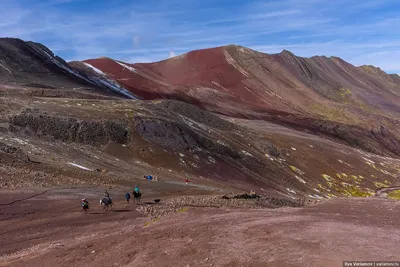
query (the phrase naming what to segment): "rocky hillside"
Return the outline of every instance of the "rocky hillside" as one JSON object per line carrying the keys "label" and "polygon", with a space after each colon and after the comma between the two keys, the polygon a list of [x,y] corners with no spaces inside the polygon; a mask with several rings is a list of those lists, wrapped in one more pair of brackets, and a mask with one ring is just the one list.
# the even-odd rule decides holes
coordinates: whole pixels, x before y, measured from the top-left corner
{"label": "rocky hillside", "polygon": [[114,97],[135,98],[132,94],[112,82],[85,74],[70,67],[68,63],[61,58],[53,54],[48,48],[41,44],[32,42],[26,42],[19,39],[9,38],[0,38],[0,85],[19,85],[31,90],[36,94],[47,96],[60,97],[67,95],[73,90],[75,94],[84,93],[100,94],[110,97]]}
{"label": "rocky hillside", "polygon": [[210,111],[234,117],[267,120],[296,129],[307,131],[375,153],[400,156],[400,77],[396,75],[388,75],[378,68],[370,66],[356,67],[336,57],[317,56],[309,58],[298,57],[286,50],[279,54],[269,55],[238,46],[227,46],[195,51],[163,61],[145,64],[129,64],[108,58],[91,59],[80,63],[74,62],[73,66],[84,66],[88,69],[94,69],[118,83],[142,99],[172,98],[193,104]]}
{"label": "rocky hillside", "polygon": [[308,197],[315,198],[342,196],[372,196],[376,189],[397,184],[397,176],[400,170],[400,160],[382,157],[351,148],[313,135],[296,131],[263,121],[225,119],[186,103],[168,100],[158,101],[89,100],[82,99],[32,98],[1,96],[0,106],[6,115],[1,117],[0,124],[1,135],[0,142],[0,182],[3,187],[36,186],[52,186],[64,184],[95,184],[101,181],[128,181],[140,178],[143,173],[151,173],[163,179],[178,181],[186,177],[196,183],[218,183],[238,190],[255,191],[260,194],[284,198]]}
{"label": "rocky hillside", "polygon": [[310,110],[310,104],[321,102],[331,102],[335,104],[352,103],[391,112],[400,112],[400,77],[396,75],[389,75],[377,68],[370,66],[355,67],[339,58],[319,56],[308,58],[300,58],[285,49],[282,53],[270,55],[258,52],[247,48],[236,46],[227,46],[195,51],[166,60],[158,62],[145,64],[129,64],[108,58],[93,59],[84,61],[87,65],[95,67],[133,92],[146,99],[163,97],[167,98],[175,94],[184,94],[201,102],[217,105],[218,99],[209,100],[208,95],[227,97],[248,106],[254,112],[262,110],[266,111],[271,110],[306,112]]}
{"label": "rocky hillside", "polygon": [[[381,187],[397,186],[400,163],[398,159],[400,144],[395,125],[399,121],[395,109],[396,76],[387,76],[377,69],[369,67],[355,68],[354,72],[368,70],[372,77],[381,77],[379,81],[388,80],[394,87],[382,89],[381,96],[391,95],[385,111],[366,104],[352,105],[362,99],[359,94],[351,94],[348,101],[340,101],[328,97],[335,78],[317,72],[313,59],[296,59],[297,64],[316,81],[325,84],[325,89],[302,87],[303,97],[313,105],[301,106],[300,92],[296,103],[287,93],[287,100],[276,92],[289,90],[287,86],[301,83],[294,80],[295,69],[285,70],[280,78],[271,74],[273,69],[278,67],[278,59],[286,60],[295,57],[287,52],[270,56],[235,46],[199,51],[158,63],[133,65],[110,59],[103,59],[85,62],[75,62],[68,65],[41,45],[14,39],[2,40],[6,54],[2,53],[3,81],[0,87],[0,186],[8,188],[36,186],[93,185],[104,183],[129,183],[151,173],[172,184],[181,183],[186,177],[203,188],[253,191],[279,198],[329,198],[339,196],[371,196]],[[133,101],[122,97],[139,97],[145,100]],[[379,89],[370,86],[365,94]],[[261,83],[269,84],[270,88],[257,86]],[[282,84],[272,82],[281,79]]]}

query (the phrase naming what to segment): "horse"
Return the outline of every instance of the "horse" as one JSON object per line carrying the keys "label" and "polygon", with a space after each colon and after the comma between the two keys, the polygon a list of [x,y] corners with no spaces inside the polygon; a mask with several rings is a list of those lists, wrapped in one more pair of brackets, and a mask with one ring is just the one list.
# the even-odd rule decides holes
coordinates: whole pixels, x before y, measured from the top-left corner
{"label": "horse", "polygon": [[141,198],[141,193],[139,192],[134,191],[133,194],[134,198],[134,202],[140,202]]}
{"label": "horse", "polygon": [[110,207],[112,208],[113,204],[111,198],[103,198],[101,199],[100,200],[100,204],[103,208],[105,212],[108,211],[109,206]]}

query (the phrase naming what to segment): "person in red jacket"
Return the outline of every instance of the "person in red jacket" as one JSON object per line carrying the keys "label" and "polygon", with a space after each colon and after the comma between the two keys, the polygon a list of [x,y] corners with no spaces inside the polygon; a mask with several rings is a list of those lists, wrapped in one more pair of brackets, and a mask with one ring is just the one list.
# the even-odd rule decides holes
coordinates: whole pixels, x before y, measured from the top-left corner
{"label": "person in red jacket", "polygon": [[186,186],[188,186],[189,180],[186,178],[185,180]]}

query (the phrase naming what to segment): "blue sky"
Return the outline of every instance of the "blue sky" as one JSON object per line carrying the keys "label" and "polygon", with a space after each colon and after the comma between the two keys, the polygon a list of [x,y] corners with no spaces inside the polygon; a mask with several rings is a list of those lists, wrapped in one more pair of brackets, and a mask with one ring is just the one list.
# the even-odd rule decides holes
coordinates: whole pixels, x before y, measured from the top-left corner
{"label": "blue sky", "polygon": [[315,55],[338,56],[355,65],[370,64],[378,66],[390,73],[400,73],[400,6],[397,0],[273,0],[269,1],[247,0],[151,0],[142,1],[110,0],[1,0],[0,32],[2,37],[16,37],[43,43],[66,60],[80,60],[105,56],[129,62],[147,62],[160,60],[192,50],[230,44],[237,44],[268,53],[277,53],[286,48],[299,56],[310,56]]}

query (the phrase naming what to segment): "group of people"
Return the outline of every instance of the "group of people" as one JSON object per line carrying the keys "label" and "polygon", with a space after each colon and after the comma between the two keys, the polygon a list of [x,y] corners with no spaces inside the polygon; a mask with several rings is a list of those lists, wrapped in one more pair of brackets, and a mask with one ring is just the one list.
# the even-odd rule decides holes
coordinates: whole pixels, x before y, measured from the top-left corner
{"label": "group of people", "polygon": [[[137,186],[136,184],[132,192],[135,200],[135,201],[140,202],[141,194],[138,184]],[[88,211],[89,207],[89,203],[87,199],[86,198],[82,198],[81,202],[81,206],[82,208],[85,213]],[[106,189],[104,193],[104,198],[108,199],[111,203],[111,200],[109,192]],[[128,204],[131,197],[131,196],[128,191],[125,195],[126,200]]]}
{"label": "group of people", "polygon": [[[141,194],[140,190],[138,185],[135,185],[135,186],[132,193],[134,197],[134,200],[138,202],[140,202]],[[129,201],[131,197],[131,196],[128,191],[125,195],[126,200],[129,205]]]}
{"label": "group of people", "polygon": [[[133,189],[132,193],[134,197],[135,202],[140,202],[141,197],[141,193],[138,185],[135,185],[134,189]],[[81,205],[84,212],[86,213],[89,208],[89,203],[86,198],[83,198],[81,201]],[[109,202],[112,202],[110,196],[109,192],[106,190],[105,189],[104,196]],[[128,191],[125,195],[126,200],[128,204],[131,198],[131,196],[129,192]],[[152,180],[153,178],[152,176],[148,175],[143,177],[148,180]],[[184,180],[186,185],[187,187],[189,183],[189,181],[187,178]]]}

